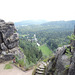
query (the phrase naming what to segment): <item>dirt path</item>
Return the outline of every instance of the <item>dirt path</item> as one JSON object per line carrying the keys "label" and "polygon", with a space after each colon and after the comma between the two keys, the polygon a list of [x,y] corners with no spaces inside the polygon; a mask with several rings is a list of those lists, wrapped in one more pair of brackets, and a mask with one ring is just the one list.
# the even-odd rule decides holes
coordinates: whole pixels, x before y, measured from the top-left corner
{"label": "dirt path", "polygon": [[25,72],[22,71],[13,65],[12,64],[13,68],[11,69],[6,69],[8,70],[4,69],[5,65],[5,64],[9,63],[7,62],[5,63],[0,64],[0,75],[32,75],[33,69]]}

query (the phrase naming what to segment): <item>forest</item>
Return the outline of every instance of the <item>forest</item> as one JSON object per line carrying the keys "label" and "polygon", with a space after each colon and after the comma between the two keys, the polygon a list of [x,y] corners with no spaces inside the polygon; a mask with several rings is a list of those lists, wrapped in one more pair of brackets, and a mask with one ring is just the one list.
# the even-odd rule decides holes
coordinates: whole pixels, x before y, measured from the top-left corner
{"label": "forest", "polygon": [[[19,33],[20,43],[20,47],[24,50],[24,54],[25,54],[27,59],[29,63],[34,63],[34,64],[41,59],[42,60],[50,56],[51,56],[52,53],[56,53],[55,52],[57,48],[62,46],[65,45],[69,44],[70,42],[68,38],[68,36],[70,36],[73,32],[74,24],[72,23],[75,23],[75,21],[66,21],[68,22],[64,21],[52,21],[54,22],[49,22],[41,24],[38,24],[34,25],[36,24],[26,25],[21,25],[19,26],[15,25],[16,28],[18,33]],[[39,47],[37,44],[37,43],[40,45]],[[35,38],[34,36],[35,34]]]}

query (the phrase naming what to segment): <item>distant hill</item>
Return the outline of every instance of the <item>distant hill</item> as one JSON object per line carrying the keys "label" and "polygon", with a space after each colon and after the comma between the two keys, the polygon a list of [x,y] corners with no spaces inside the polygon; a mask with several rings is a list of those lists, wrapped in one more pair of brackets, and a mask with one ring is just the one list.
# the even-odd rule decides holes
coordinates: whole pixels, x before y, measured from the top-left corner
{"label": "distant hill", "polygon": [[43,20],[24,20],[26,21],[15,22],[15,26],[19,26],[26,25],[36,25],[48,22],[49,21]]}
{"label": "distant hill", "polygon": [[45,26],[49,26],[56,27],[57,26],[61,27],[65,27],[68,28],[66,27],[70,28],[69,27],[73,28],[75,24],[75,20],[70,20],[72,21],[55,21],[47,22],[40,25]]}
{"label": "distant hill", "polygon": [[[28,26],[29,27],[30,25],[30,28],[34,27],[38,28],[37,27],[51,28],[68,28],[73,29],[75,24],[75,20],[67,21],[51,21],[49,22],[45,20],[24,20],[26,21],[15,22],[15,26]],[[38,25],[39,25],[40,26],[38,26]]]}

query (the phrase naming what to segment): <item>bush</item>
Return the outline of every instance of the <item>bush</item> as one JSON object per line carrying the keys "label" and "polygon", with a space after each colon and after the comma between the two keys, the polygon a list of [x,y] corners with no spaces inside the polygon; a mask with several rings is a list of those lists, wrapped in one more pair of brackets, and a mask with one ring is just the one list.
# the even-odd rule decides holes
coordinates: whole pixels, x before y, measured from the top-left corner
{"label": "bush", "polygon": [[32,75],[35,75],[36,71],[36,68],[35,68],[32,73]]}
{"label": "bush", "polygon": [[52,56],[51,58],[51,62],[53,62],[55,58],[55,56]]}
{"label": "bush", "polygon": [[18,64],[22,66],[24,66],[25,65],[24,60],[25,59],[20,59],[19,61],[18,59]]}
{"label": "bush", "polygon": [[72,56],[72,55],[69,48],[65,48],[67,49],[65,55],[67,55],[70,59]]}
{"label": "bush", "polygon": [[4,68],[5,69],[12,69],[13,68],[10,63],[8,64],[6,64]]}
{"label": "bush", "polygon": [[66,65],[65,68],[68,69],[69,69],[70,65]]}
{"label": "bush", "polygon": [[34,62],[33,64],[31,61],[29,65],[27,58],[26,61],[25,66],[26,70],[28,70],[32,67],[34,66]]}
{"label": "bush", "polygon": [[42,61],[46,62],[50,59],[48,58],[46,58]]}

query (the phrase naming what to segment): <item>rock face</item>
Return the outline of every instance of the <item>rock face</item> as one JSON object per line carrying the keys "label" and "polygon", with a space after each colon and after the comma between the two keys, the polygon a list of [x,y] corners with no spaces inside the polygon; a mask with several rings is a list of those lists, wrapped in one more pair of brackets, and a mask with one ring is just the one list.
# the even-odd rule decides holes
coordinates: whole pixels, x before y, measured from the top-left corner
{"label": "rock face", "polygon": [[[0,60],[4,59],[4,60],[8,60],[12,59],[14,55],[19,55],[21,59],[22,57],[23,59],[24,55],[20,50],[18,46],[19,44],[19,37],[17,32],[16,31],[15,26],[14,28],[14,23],[13,22],[9,22],[7,23],[3,20],[0,19]],[[0,61],[0,62],[1,62],[2,61]]]}
{"label": "rock face", "polygon": [[70,45],[65,45],[65,46],[57,48],[56,55],[51,58],[50,61],[51,61],[47,67],[46,66],[46,70],[45,75],[75,75],[75,51],[72,50]]}
{"label": "rock face", "polygon": [[[43,70],[42,67],[42,66],[37,67],[35,72],[34,75],[75,75],[75,51],[73,49],[75,48],[73,48],[69,45],[65,45],[62,47],[57,48],[56,53],[54,56],[50,57],[49,61],[48,59],[48,64],[46,63],[47,64],[44,68]],[[43,63],[40,64],[43,65]],[[73,40],[73,42],[74,42],[74,41]],[[74,46],[73,45],[73,47],[74,47]],[[39,69],[39,67],[40,67],[40,68]]]}
{"label": "rock face", "polygon": [[[69,45],[65,45],[62,47],[57,48],[56,53],[57,54],[55,54],[51,57],[50,58],[46,63],[46,64],[48,65],[44,66],[43,72],[42,74],[42,70],[39,70],[42,68],[41,65],[39,69],[39,67],[35,69],[37,70],[35,71],[34,75],[75,75],[75,63],[74,65],[75,59],[75,54],[73,54],[73,52],[71,50],[71,46]],[[41,63],[42,65],[44,64],[42,63]],[[49,64],[47,64],[47,63],[48,63]]]}

